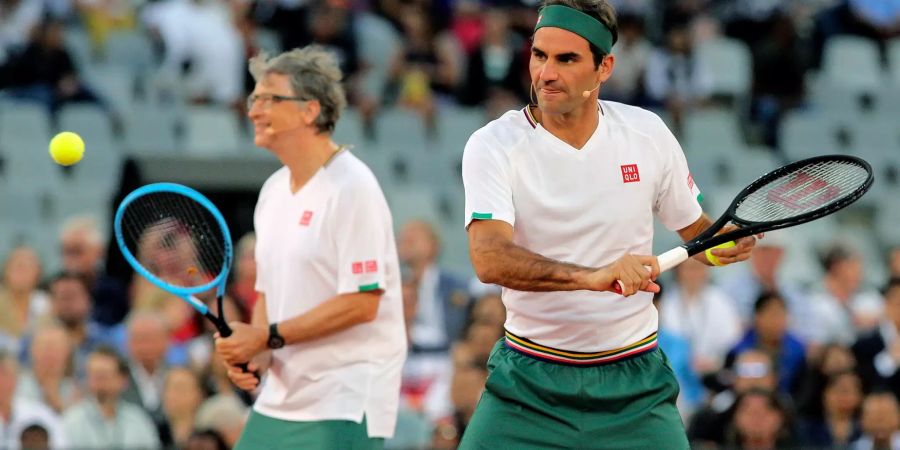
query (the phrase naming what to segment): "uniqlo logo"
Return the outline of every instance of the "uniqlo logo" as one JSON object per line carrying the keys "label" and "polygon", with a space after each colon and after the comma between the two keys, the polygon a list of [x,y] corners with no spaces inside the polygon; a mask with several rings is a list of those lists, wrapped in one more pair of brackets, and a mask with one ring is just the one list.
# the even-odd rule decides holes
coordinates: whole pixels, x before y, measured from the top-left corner
{"label": "uniqlo logo", "polygon": [[309,210],[305,210],[303,213],[299,222],[299,225],[304,226],[308,226],[310,223],[313,216],[313,211]]}
{"label": "uniqlo logo", "polygon": [[352,265],[352,273],[355,274],[359,274],[363,273],[363,263],[361,262],[353,262]]}
{"label": "uniqlo logo", "polygon": [[377,261],[375,260],[367,260],[369,261],[365,261],[365,271],[366,273],[370,273],[377,272]]}
{"label": "uniqlo logo", "polygon": [[623,165],[620,167],[621,169],[623,180],[624,183],[636,182],[640,181],[640,178],[637,164],[631,164],[627,165]]}

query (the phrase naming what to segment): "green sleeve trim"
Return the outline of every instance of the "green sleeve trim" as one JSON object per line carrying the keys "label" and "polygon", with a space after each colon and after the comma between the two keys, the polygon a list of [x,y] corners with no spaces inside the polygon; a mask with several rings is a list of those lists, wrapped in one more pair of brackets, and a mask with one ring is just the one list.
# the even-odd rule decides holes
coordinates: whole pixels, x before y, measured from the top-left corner
{"label": "green sleeve trim", "polygon": [[492,218],[492,213],[481,213],[473,212],[472,215],[472,219],[479,220],[491,220]]}
{"label": "green sleeve trim", "polygon": [[360,285],[358,289],[359,289],[359,292],[367,292],[372,291],[379,290],[379,284],[378,282],[366,285]]}

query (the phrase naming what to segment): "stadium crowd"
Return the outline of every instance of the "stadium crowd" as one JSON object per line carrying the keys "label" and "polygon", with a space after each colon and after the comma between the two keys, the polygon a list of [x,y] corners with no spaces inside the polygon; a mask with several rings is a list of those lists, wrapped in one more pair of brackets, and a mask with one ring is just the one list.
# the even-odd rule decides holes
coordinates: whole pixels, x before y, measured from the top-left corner
{"label": "stadium crowd", "polygon": [[[241,115],[252,83],[244,62],[258,51],[319,43],[339,54],[352,107],[362,115],[369,138],[375,139],[378,111],[397,106],[417,111],[427,132],[440,135],[436,118],[447,103],[483,108],[487,119],[529,102],[529,37],[538,12],[529,0],[255,0],[0,0],[0,96],[41,103],[52,114],[68,102],[93,102],[103,106],[118,130],[122,112],[100,86],[92,86],[85,74],[106,66],[109,43],[125,30],[151,42],[150,65],[135,72],[134,89],[141,96],[182,96],[186,102],[219,105]],[[758,243],[751,260],[724,277],[711,277],[715,270],[691,262],[678,266],[659,294],[660,342],[682,387],[678,404],[694,448],[900,449],[900,246],[884,254],[884,279],[870,281],[860,249],[837,241],[818,252],[822,276],[812,283],[798,283],[782,275],[790,233],[774,232]],[[232,387],[212,349],[212,329],[189,307],[136,276],[122,280],[107,273],[104,264],[110,241],[95,218],[74,216],[58,226],[56,264],[46,264],[26,241],[3,255],[0,283],[0,448],[229,448],[236,440],[255,395]],[[779,120],[790,110],[806,107],[808,75],[821,67],[823,50],[831,36],[850,33],[876,42],[886,67],[888,42],[900,36],[900,2],[892,0],[616,0],[619,24],[615,74],[600,96],[663,112],[677,133],[689,111],[723,103],[747,120],[749,141],[779,150]],[[398,224],[397,247],[404,268],[403,296],[410,347],[401,390],[402,406],[396,436],[385,445],[393,449],[452,449],[457,445],[484,387],[488,354],[503,332],[505,313],[498,289],[442,267],[440,229],[418,220]],[[746,98],[723,96],[711,87],[714,75],[695,48],[718,34],[742,41],[752,54],[751,87]],[[225,313],[229,319],[246,321],[256,299],[252,233],[239,239]],[[394,41],[393,51],[372,51],[368,46]],[[90,46],[77,50],[73,40],[81,32]]]}

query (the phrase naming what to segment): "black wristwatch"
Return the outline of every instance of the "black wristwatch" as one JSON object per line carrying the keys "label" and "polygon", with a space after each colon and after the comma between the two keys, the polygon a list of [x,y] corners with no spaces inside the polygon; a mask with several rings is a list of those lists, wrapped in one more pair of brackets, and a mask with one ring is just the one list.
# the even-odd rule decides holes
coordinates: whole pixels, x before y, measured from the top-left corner
{"label": "black wristwatch", "polygon": [[269,335],[267,343],[267,347],[270,349],[278,349],[283,347],[285,343],[284,339],[278,332],[277,327],[277,323],[272,323],[269,327]]}

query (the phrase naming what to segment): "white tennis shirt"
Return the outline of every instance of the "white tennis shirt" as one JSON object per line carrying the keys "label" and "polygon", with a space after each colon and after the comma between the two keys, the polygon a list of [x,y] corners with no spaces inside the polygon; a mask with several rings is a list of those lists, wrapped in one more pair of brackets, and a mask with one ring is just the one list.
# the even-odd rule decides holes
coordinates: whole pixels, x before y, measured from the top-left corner
{"label": "white tennis shirt", "polygon": [[291,421],[344,420],[360,422],[365,414],[370,437],[389,437],[393,435],[397,415],[401,372],[407,348],[402,309],[399,266],[390,211],[378,182],[367,166],[348,151],[343,151],[317,173],[296,193],[290,193],[290,172],[285,166],[273,174],[262,187],[254,216],[257,239],[255,253],[258,266],[256,289],[265,294],[269,322],[281,322],[303,314],[336,295],[384,289],[376,319],[317,340],[287,346],[273,352],[273,362],[254,409],[263,415]]}
{"label": "white tennis shirt", "polygon": [[[466,199],[466,228],[474,218],[501,220],[514,226],[513,243],[546,257],[591,267],[607,266],[626,253],[652,255],[653,223],[654,215],[669,229],[675,231],[690,225],[700,217],[699,192],[691,177],[680,145],[659,117],[649,111],[618,103],[601,101],[598,127],[582,149],[575,149],[537,124],[528,109],[508,112],[474,133],[465,147],[462,170]],[[640,293],[627,298],[611,292],[576,291],[568,292],[524,292],[503,287],[502,298],[508,310],[506,328],[514,334],[554,348],[582,352],[594,352],[621,348],[645,338],[657,330],[658,320],[651,293]]]}

